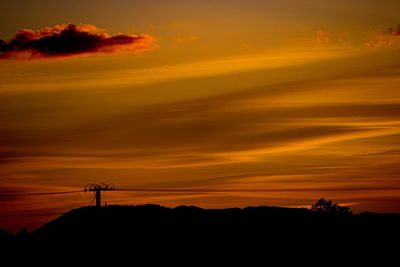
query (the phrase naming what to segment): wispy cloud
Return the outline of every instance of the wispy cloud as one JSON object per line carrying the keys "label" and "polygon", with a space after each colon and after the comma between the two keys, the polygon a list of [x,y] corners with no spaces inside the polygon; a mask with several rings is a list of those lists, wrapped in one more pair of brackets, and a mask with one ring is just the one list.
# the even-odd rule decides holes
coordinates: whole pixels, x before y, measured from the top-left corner
{"label": "wispy cloud", "polygon": [[[4,82],[0,86],[3,91],[18,91],[20,87],[22,90],[41,91],[65,89],[70,89],[75,90],[80,89],[91,90],[89,89],[113,88],[113,90],[123,87],[138,86],[175,81],[176,80],[210,77],[262,70],[273,70],[294,67],[331,59],[347,57],[355,53],[352,49],[343,48],[333,49],[317,48],[315,49],[287,49],[270,51],[265,53],[240,56],[234,56],[202,61],[144,68],[128,68],[108,71],[101,73],[86,73],[70,71],[69,78],[66,82],[64,74],[60,73],[47,77],[26,76],[23,80],[10,77],[12,84],[7,84],[7,77],[4,78]],[[25,86],[28,81],[29,86]]]}
{"label": "wispy cloud", "polygon": [[306,36],[301,36],[296,37],[291,40],[291,43],[297,45],[316,46],[324,46],[331,45],[333,41],[331,37],[328,33],[328,32],[320,30],[310,35]]}

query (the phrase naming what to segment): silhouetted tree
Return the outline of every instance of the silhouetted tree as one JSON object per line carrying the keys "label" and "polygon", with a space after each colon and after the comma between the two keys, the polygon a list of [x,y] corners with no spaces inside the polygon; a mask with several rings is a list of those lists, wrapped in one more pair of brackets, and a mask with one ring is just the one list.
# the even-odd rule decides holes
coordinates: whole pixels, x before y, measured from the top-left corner
{"label": "silhouetted tree", "polygon": [[4,228],[0,229],[0,242],[7,242],[13,239],[14,237],[14,236],[11,232],[6,229],[2,229]]}
{"label": "silhouetted tree", "polygon": [[340,206],[339,204],[335,203],[334,204],[331,200],[327,201],[325,199],[321,198],[321,199],[311,206],[311,210],[315,212],[324,213],[336,213],[347,214],[351,214],[352,212],[350,208],[345,206]]}
{"label": "silhouetted tree", "polygon": [[31,236],[29,231],[28,231],[25,229],[21,229],[20,231],[16,233],[15,237],[17,241],[20,241],[25,242],[29,241]]}

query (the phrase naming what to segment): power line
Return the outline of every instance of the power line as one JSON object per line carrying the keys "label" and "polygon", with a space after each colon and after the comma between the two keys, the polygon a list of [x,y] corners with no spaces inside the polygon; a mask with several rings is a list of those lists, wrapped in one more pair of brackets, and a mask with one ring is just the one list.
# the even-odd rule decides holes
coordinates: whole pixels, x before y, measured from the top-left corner
{"label": "power line", "polygon": [[115,189],[116,191],[139,192],[156,192],[164,193],[162,192],[171,193],[263,193],[286,192],[306,192],[325,191],[330,192],[353,191],[360,191],[383,190],[388,190],[386,189],[395,190],[400,190],[400,187],[390,188],[364,187],[355,188],[349,187],[335,187],[331,188],[273,188],[267,189],[263,188],[255,189],[226,189],[222,188],[218,189],[198,188],[194,189],[182,188],[143,188],[129,189],[119,188]]}
{"label": "power line", "polygon": [[4,197],[21,196],[32,196],[49,195],[53,195],[68,194],[84,192],[83,190],[77,190],[73,191],[67,191],[51,192],[47,192],[29,193],[8,193],[0,194],[0,197]]}
{"label": "power line", "polygon": [[[389,188],[385,187],[360,187],[356,188],[340,187],[317,189],[319,188],[279,188],[281,189],[273,188],[267,189],[263,188],[255,189],[227,189],[221,188],[217,189],[207,188],[153,188],[115,188],[113,187],[112,191],[133,192],[144,193],[148,192],[163,193],[262,193],[285,192],[297,192],[320,191],[327,191],[331,192],[342,191],[359,191],[382,190],[400,190],[400,187],[393,187]],[[57,195],[65,194],[82,193],[80,192],[94,191],[86,189],[86,190],[63,191],[49,192],[27,193],[0,193],[0,197],[27,196]]]}
{"label": "power line", "polygon": [[2,215],[1,218],[2,219],[22,218],[27,217],[43,217],[57,215],[61,215],[65,213],[61,212],[54,212],[52,213],[46,213],[28,214],[24,214],[6,215]]}
{"label": "power line", "polygon": [[182,188],[178,189],[172,188],[164,188],[166,189],[160,188],[143,188],[131,189],[117,188],[116,191],[138,192],[161,192],[159,193],[165,192],[170,193],[168,192],[175,193],[222,193],[239,192],[237,193],[244,192],[277,192],[286,191],[288,190],[276,189],[188,189]]}
{"label": "power line", "polygon": [[[287,190],[275,189],[196,189],[174,188],[133,188],[135,189],[119,188],[114,189],[114,191],[137,192],[158,192],[163,193],[161,192],[182,193],[221,193],[228,192],[226,193],[233,192],[270,192],[285,191]],[[87,192],[84,190],[77,190],[73,191],[67,191],[49,192],[27,193],[6,193],[0,194],[0,197],[25,196],[32,196],[51,195],[70,194],[74,193]]]}
{"label": "power line", "polygon": [[[145,193],[262,193],[291,192],[316,191],[316,189],[311,188],[299,189],[295,188],[283,189],[222,189],[187,189],[183,188],[179,189],[171,188],[155,188],[149,189],[145,188],[135,189],[129,189],[117,188],[116,191],[130,192]],[[326,189],[326,191],[343,191],[343,189],[336,189]]]}

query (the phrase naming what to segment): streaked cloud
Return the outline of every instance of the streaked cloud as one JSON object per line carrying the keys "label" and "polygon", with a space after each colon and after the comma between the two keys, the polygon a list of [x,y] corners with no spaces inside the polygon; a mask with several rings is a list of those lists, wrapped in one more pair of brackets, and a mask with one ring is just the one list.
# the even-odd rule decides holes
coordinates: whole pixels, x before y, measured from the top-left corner
{"label": "streaked cloud", "polygon": [[[27,75],[22,81],[16,77],[4,77],[4,82],[0,86],[3,92],[12,91],[17,92],[21,90],[42,91],[73,90],[108,89],[113,88],[113,90],[129,87],[143,86],[181,80],[234,74],[268,69],[273,70],[305,65],[336,58],[343,58],[360,53],[351,48],[333,48],[329,49],[323,48],[308,49],[300,48],[290,48],[288,49],[275,50],[259,54],[226,57],[203,61],[142,68],[129,68],[103,72],[84,73],[71,71],[68,81],[63,74],[55,74],[50,77],[38,77],[35,75]],[[25,86],[28,82],[29,87]]]}

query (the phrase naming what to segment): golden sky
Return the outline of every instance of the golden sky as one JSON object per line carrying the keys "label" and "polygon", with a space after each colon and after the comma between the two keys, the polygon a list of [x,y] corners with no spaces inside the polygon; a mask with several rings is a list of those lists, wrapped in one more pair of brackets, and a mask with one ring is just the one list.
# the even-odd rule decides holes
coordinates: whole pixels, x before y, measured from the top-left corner
{"label": "golden sky", "polygon": [[[9,42],[20,29],[37,30],[71,23],[95,32],[94,36],[107,46],[75,56],[31,55],[0,57],[0,193],[50,192],[82,189],[85,184],[100,182],[114,183],[119,188],[264,189],[272,192],[144,193],[111,192],[104,195],[109,204],[134,204],[153,203],[171,206],[184,205],[198,205],[204,207],[222,207],[258,205],[272,205],[296,207],[308,206],[322,197],[351,206],[354,211],[400,212],[400,57],[399,1],[350,0],[346,1],[288,0],[232,0],[196,1],[192,0],[108,1],[5,1],[0,2],[0,39]],[[82,193],[75,195],[0,197],[0,228],[35,227],[60,213],[89,203],[93,195]],[[108,48],[113,36],[128,38],[142,38],[141,46]]]}

